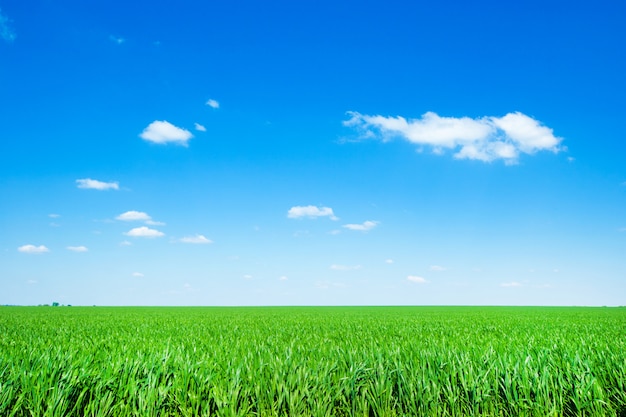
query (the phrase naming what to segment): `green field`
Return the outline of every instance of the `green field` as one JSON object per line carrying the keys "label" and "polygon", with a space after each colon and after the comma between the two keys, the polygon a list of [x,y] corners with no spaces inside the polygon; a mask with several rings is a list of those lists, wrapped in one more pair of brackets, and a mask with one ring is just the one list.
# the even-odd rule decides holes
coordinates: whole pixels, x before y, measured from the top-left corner
{"label": "green field", "polygon": [[2,307],[0,311],[0,416],[483,416],[626,416],[626,308],[447,307],[274,307],[240,308]]}

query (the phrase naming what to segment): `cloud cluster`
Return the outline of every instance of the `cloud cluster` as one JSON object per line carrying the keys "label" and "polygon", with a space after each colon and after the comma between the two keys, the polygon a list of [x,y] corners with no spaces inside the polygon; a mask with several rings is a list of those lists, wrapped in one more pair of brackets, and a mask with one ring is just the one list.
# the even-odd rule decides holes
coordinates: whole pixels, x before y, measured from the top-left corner
{"label": "cloud cluster", "polygon": [[156,120],[148,125],[139,136],[143,139],[147,141],[159,144],[175,143],[183,146],[187,146],[187,141],[194,137],[192,133],[186,129],[180,128],[166,121],[160,121]]}
{"label": "cloud cluster", "polygon": [[441,154],[446,149],[453,150],[455,159],[470,159],[488,162],[496,160],[503,160],[508,163],[515,163],[521,153],[533,154],[539,151],[550,151],[556,153],[563,149],[558,146],[563,139],[553,135],[553,130],[531,117],[519,112],[509,113],[502,117],[489,116],[480,118],[460,117],[442,117],[433,112],[428,112],[418,119],[406,119],[400,116],[394,117],[364,115],[357,112],[348,112],[350,118],[342,123],[346,126],[355,129],[363,139],[378,139],[386,141],[399,137],[417,145],[432,147],[434,153]]}
{"label": "cloud cluster", "polygon": [[0,9],[0,37],[7,42],[10,43],[14,41],[16,37],[16,35],[10,25],[10,20],[3,14]]}
{"label": "cloud cluster", "polygon": [[338,220],[338,217],[335,216],[332,208],[326,207],[319,207],[311,205],[307,206],[295,206],[289,209],[288,214],[287,213],[288,218],[301,218],[305,217],[310,218],[324,217],[328,217],[332,220]]}
{"label": "cloud cluster", "polygon": [[77,179],[76,182],[78,188],[85,189],[108,190],[112,189],[113,190],[119,190],[119,182],[105,182],[96,180],[89,178],[83,179]]}

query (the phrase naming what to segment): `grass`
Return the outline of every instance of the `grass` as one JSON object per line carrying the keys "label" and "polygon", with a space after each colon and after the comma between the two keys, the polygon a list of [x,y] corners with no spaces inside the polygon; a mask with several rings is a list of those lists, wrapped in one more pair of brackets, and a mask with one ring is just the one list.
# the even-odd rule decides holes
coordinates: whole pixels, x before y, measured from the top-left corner
{"label": "grass", "polygon": [[448,307],[300,307],[206,308],[0,307],[0,416],[443,416],[626,416],[626,308]]}

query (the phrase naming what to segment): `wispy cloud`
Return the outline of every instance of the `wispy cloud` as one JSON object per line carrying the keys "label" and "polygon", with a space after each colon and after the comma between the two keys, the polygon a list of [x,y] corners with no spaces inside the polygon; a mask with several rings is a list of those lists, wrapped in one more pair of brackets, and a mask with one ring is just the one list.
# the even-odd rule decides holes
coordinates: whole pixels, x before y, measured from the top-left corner
{"label": "wispy cloud", "polygon": [[439,154],[445,149],[453,150],[455,159],[472,159],[488,162],[500,159],[508,163],[515,163],[521,153],[530,154],[546,150],[556,153],[563,149],[558,146],[563,139],[553,135],[553,130],[531,117],[519,112],[509,113],[502,117],[489,116],[480,118],[460,117],[442,117],[433,112],[428,112],[418,119],[406,119],[400,116],[394,117],[364,115],[357,112],[348,112],[350,118],[342,123],[346,126],[355,129],[363,139],[379,139],[385,141],[398,137],[420,146],[430,146]]}
{"label": "wispy cloud", "polygon": [[387,264],[393,264],[394,262],[394,260],[392,259],[386,259],[385,262]]}
{"label": "wispy cloud", "polygon": [[76,182],[78,188],[84,189],[107,190],[119,190],[119,182],[105,182],[88,178],[85,179],[77,179]]}
{"label": "wispy cloud", "polygon": [[184,243],[197,244],[207,244],[214,243],[209,239],[207,238],[203,235],[197,234],[194,236],[190,236],[184,237],[180,239],[180,242]]}
{"label": "wispy cloud", "polygon": [[39,254],[49,252],[49,249],[45,246],[43,245],[37,246],[30,244],[19,246],[17,250],[20,251],[18,252],[33,254]]}
{"label": "wispy cloud", "polygon": [[53,218],[57,218],[62,217],[58,214],[52,213],[48,215],[48,217]]}
{"label": "wispy cloud", "polygon": [[187,142],[193,137],[192,133],[185,129],[176,126],[166,121],[158,121],[158,120],[149,124],[139,136],[143,139],[147,141],[159,144],[175,143],[183,146],[187,146]]}
{"label": "wispy cloud", "polygon": [[194,126],[195,130],[203,132],[206,132],[206,127],[198,123],[194,123]]}
{"label": "wispy cloud", "polygon": [[84,246],[67,246],[67,249],[74,252],[87,252],[88,250],[88,248]]}
{"label": "wispy cloud", "polygon": [[133,272],[132,275],[133,277],[137,277],[139,278],[144,277],[144,274],[140,272]]}
{"label": "wispy cloud", "polygon": [[220,106],[219,102],[213,99],[209,99],[205,104],[214,109],[218,109]]}
{"label": "wispy cloud", "polygon": [[418,284],[426,284],[430,282],[430,281],[420,276],[410,275],[408,276],[407,277],[407,281]]}
{"label": "wispy cloud", "polygon": [[129,241],[126,240],[121,242],[118,244],[121,246],[130,246],[133,244]]}
{"label": "wispy cloud", "polygon": [[16,34],[11,26],[11,20],[3,14],[2,10],[0,8],[0,38],[9,43],[12,43],[16,38]]}
{"label": "wispy cloud", "polygon": [[330,266],[331,271],[332,270],[339,271],[348,271],[359,270],[362,268],[361,265],[344,265],[334,264]]}
{"label": "wispy cloud", "polygon": [[287,281],[288,279],[288,277],[283,275],[284,276],[281,276],[277,279],[280,281]]}
{"label": "wispy cloud", "polygon": [[439,272],[445,271],[448,269],[442,266],[437,265],[433,265],[429,267],[430,271]]}
{"label": "wispy cloud", "polygon": [[145,237],[152,238],[161,237],[165,235],[164,233],[157,230],[149,228],[145,226],[134,228],[124,234],[131,237]]}
{"label": "wispy cloud", "polygon": [[514,282],[510,282],[502,283],[499,285],[502,287],[520,287],[524,285],[518,282],[512,281]]}
{"label": "wispy cloud", "polygon": [[341,226],[344,228],[355,231],[362,231],[366,232],[372,229],[378,225],[380,223],[377,221],[365,221],[364,223],[360,224],[348,224]]}
{"label": "wispy cloud", "polygon": [[125,43],[126,39],[122,37],[111,35],[109,36],[109,40],[117,44],[118,45]]}
{"label": "wispy cloud", "polygon": [[307,218],[328,217],[332,220],[339,220],[334,214],[332,208],[328,207],[319,207],[310,205],[308,206],[295,206],[289,209],[287,216],[289,218],[301,218],[305,217]]}

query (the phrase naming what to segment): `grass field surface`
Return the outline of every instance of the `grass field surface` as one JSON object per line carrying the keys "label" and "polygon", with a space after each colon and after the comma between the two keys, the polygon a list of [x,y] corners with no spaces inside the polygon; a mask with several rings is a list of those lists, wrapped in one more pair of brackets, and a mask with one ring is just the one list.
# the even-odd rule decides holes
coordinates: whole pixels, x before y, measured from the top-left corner
{"label": "grass field surface", "polygon": [[5,416],[626,416],[626,308],[503,307],[260,307],[256,308],[90,307],[1,307],[0,312],[0,415]]}

